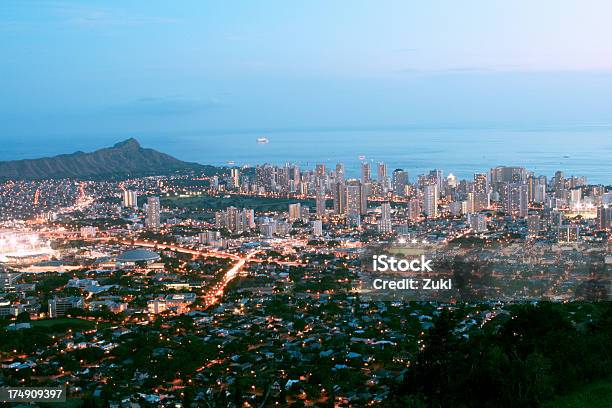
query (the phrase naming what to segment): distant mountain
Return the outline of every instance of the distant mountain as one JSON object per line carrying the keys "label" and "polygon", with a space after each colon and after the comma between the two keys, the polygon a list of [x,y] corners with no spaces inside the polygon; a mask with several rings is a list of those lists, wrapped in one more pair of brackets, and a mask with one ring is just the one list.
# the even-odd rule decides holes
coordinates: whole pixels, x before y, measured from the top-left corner
{"label": "distant mountain", "polygon": [[192,170],[205,171],[215,169],[211,166],[205,166],[195,163],[181,161],[171,156],[152,149],[141,147],[138,141],[132,138],[108,147],[90,153],[78,152],[46,158],[9,161],[0,162],[0,179],[53,179],[62,178],[95,179],[131,176],[162,175],[180,171]]}

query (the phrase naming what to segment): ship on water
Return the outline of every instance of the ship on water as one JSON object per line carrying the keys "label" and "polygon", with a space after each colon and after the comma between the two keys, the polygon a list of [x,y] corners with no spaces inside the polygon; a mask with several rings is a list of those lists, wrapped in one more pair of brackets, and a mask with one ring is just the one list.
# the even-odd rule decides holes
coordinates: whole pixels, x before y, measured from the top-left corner
{"label": "ship on water", "polygon": [[265,144],[269,143],[269,140],[265,137],[259,137],[261,138],[257,138],[257,143],[260,144]]}

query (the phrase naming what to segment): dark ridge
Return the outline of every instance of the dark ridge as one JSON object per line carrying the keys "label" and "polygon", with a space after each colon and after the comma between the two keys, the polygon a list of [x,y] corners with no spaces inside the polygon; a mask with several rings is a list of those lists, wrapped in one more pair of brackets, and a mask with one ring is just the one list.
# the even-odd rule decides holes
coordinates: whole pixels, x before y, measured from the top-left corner
{"label": "dark ridge", "polygon": [[199,171],[210,172],[216,168],[209,166],[205,166],[195,163],[185,162],[168,155],[149,148],[143,148],[136,139],[132,138],[116,143],[113,147],[100,149],[91,153],[78,152],[60,155],[54,157],[0,162],[0,179],[30,180],[37,179],[54,179],[65,178],[90,179],[132,177],[151,175],[163,175],[183,171]]}

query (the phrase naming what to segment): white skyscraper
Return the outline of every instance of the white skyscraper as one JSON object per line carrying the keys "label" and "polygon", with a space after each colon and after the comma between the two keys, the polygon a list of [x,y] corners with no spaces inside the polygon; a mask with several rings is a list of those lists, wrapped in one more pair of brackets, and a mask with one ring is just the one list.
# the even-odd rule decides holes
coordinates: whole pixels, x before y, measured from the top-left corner
{"label": "white skyscraper", "polygon": [[123,206],[126,207],[131,208],[135,208],[138,206],[137,201],[137,193],[136,191],[128,190],[124,190],[123,193]]}
{"label": "white skyscraper", "polygon": [[578,188],[570,190],[570,204],[572,207],[576,207],[580,206],[582,199],[582,192],[581,188]]}
{"label": "white skyscraper", "polygon": [[387,234],[392,232],[391,211],[390,202],[385,202],[381,204],[381,217],[378,223],[378,231],[383,234]]}
{"label": "white skyscraper", "polygon": [[313,222],[312,220],[313,235],[317,236],[321,236],[323,232],[322,225],[322,221],[320,220],[314,220]]}
{"label": "white skyscraper", "polygon": [[438,188],[437,184],[429,184],[424,186],[423,193],[424,191],[423,202],[423,211],[428,218],[438,218]]}
{"label": "white skyscraper", "polygon": [[454,174],[450,173],[447,177],[447,182],[448,186],[452,188],[456,188],[457,186],[457,178]]}
{"label": "white skyscraper", "polygon": [[147,202],[147,208],[145,222],[146,228],[157,229],[161,226],[160,219],[160,204],[159,197],[154,196],[148,197]]}

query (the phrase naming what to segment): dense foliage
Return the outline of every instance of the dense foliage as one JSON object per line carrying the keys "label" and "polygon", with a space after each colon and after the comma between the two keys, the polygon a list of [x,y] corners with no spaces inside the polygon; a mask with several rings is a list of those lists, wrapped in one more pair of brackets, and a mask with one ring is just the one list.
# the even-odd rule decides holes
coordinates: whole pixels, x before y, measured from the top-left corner
{"label": "dense foliage", "polygon": [[608,346],[612,340],[612,303],[583,304],[591,313],[586,314],[586,323],[575,323],[572,318],[578,312],[568,311],[570,305],[544,303],[537,305],[516,305],[510,317],[502,323],[493,320],[475,335],[468,338],[457,335],[454,314],[446,310],[435,320],[434,325],[426,335],[424,346],[413,366],[406,375],[403,383],[394,390],[394,398],[389,402],[390,406],[398,405],[420,407],[536,407],[555,396],[568,393],[585,384],[610,375],[612,371],[612,353]]}

